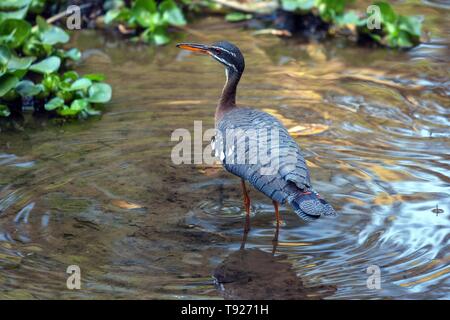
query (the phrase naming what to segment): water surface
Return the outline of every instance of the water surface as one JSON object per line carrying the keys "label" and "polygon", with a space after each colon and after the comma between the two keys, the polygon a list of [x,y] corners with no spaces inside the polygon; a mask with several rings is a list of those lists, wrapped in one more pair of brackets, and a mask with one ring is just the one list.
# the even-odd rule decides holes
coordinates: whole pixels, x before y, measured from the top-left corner
{"label": "water surface", "polygon": [[[173,130],[183,127],[193,132],[194,121],[202,120],[204,129],[213,127],[214,108],[224,80],[223,68],[213,60],[181,51],[171,45],[160,48],[133,45],[94,31],[82,31],[75,34],[74,44],[84,49],[84,61],[76,68],[80,73],[104,72],[114,88],[113,101],[105,109],[101,118],[63,124],[47,119],[28,117],[16,131],[0,132],[0,298],[105,298],[168,299],[275,298],[375,298],[428,299],[449,298],[450,183],[449,128],[449,52],[448,9],[428,3],[402,6],[405,12],[420,12],[427,16],[425,26],[434,33],[430,41],[408,52],[361,48],[341,40],[319,43],[254,36],[251,31],[233,28],[217,19],[204,19],[193,25],[196,34],[179,35],[179,41],[211,42],[226,39],[237,44],[245,54],[247,67],[239,88],[238,103],[265,110],[277,116],[295,132],[311,171],[314,186],[340,213],[339,217],[304,223],[289,208],[282,208],[283,224],[278,245],[273,249],[274,215],[270,201],[252,189],[252,226],[244,250],[240,250],[244,215],[239,179],[225,172],[218,166],[173,164],[169,155],[175,143],[170,138]],[[71,291],[66,288],[66,267],[80,265],[83,289]],[[372,265],[380,266],[381,290],[367,288],[367,268]],[[215,283],[214,276],[228,281],[220,286]]]}

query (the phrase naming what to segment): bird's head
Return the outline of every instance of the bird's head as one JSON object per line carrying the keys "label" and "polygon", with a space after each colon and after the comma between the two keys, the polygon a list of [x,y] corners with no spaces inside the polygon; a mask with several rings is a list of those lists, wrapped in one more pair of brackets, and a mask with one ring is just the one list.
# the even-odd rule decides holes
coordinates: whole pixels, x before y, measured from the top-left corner
{"label": "bird's head", "polygon": [[226,41],[221,41],[210,45],[199,44],[191,43],[183,43],[177,44],[177,47],[183,49],[210,55],[212,57],[224,65],[227,71],[227,74],[238,75],[240,76],[243,72],[245,67],[244,57],[238,47]]}

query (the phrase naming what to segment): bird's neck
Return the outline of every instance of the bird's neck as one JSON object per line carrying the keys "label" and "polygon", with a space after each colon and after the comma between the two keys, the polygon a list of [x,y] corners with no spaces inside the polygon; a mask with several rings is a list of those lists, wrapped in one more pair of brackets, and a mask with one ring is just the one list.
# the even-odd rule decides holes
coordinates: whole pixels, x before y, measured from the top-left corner
{"label": "bird's neck", "polygon": [[236,96],[237,86],[241,77],[241,74],[236,72],[230,72],[226,69],[226,77],[227,79],[220,98],[218,105],[216,109],[216,116],[215,114],[216,123],[220,121],[223,116],[228,112],[236,108]]}

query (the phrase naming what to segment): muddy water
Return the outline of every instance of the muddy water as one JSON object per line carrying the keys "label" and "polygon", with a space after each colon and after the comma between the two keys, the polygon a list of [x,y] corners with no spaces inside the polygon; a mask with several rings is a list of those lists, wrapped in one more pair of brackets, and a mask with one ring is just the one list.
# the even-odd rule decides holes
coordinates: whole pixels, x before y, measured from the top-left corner
{"label": "muddy water", "polygon": [[[264,298],[340,299],[345,298],[449,298],[450,272],[449,130],[448,29],[447,11],[441,7],[416,5],[403,10],[418,10],[427,16],[427,28],[434,32],[431,41],[407,52],[358,48],[341,41],[318,44],[254,36],[251,32],[224,26],[219,20],[205,19],[194,25],[195,34],[180,35],[179,40],[206,42],[227,39],[239,45],[246,56],[247,68],[239,89],[239,103],[266,110],[280,118],[293,132],[304,151],[316,188],[340,213],[339,217],[304,223],[288,208],[282,208],[283,223],[278,245],[273,248],[274,216],[270,201],[252,190],[252,227],[244,248],[240,250],[244,217],[239,180],[215,165],[173,165],[170,155],[175,142],[170,139],[173,130],[184,127],[193,133],[193,121],[202,120],[204,129],[212,127],[214,108],[224,80],[223,68],[212,60],[180,51],[172,46],[157,49],[134,45],[90,31],[76,32],[74,43],[85,50],[85,60],[76,68],[80,72],[104,72],[114,88],[114,99],[99,119],[62,124],[49,120],[28,117],[19,130],[0,133],[0,298],[132,298],[207,299]],[[81,267],[81,290],[68,290],[66,269],[70,264]],[[367,283],[369,266],[379,266],[381,274],[381,289],[369,289]]]}

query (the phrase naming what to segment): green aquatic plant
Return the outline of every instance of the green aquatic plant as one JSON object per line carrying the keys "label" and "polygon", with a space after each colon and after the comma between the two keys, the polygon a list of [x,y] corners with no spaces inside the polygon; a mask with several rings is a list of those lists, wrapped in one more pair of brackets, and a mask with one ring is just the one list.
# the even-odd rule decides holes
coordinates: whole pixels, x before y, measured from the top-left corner
{"label": "green aquatic plant", "polygon": [[360,31],[367,34],[376,41],[384,45],[395,48],[395,47],[408,48],[418,44],[420,42],[421,32],[421,22],[418,17],[412,16],[404,16],[396,13],[388,2],[377,2],[373,4],[378,7],[380,11],[381,32],[379,33],[373,32],[367,28],[367,24],[364,24]]}
{"label": "green aquatic plant", "polygon": [[55,113],[61,116],[86,116],[100,114],[92,107],[108,102],[111,98],[111,87],[107,84],[102,82],[104,79],[103,75],[95,74],[80,76],[74,71],[67,71],[61,74],[61,70],[66,68],[67,61],[77,61],[81,59],[81,52],[75,48],[64,50],[61,46],[69,42],[70,38],[69,34],[61,28],[48,23],[44,18],[37,16],[34,27],[25,19],[28,10],[35,1],[23,0],[16,1],[8,0],[0,3],[0,116],[9,116],[11,112],[11,106],[16,107],[22,103],[23,99],[32,99],[35,105],[45,105],[44,110]]}
{"label": "green aquatic plant", "polygon": [[186,25],[186,21],[182,11],[175,1],[171,0],[164,0],[158,4],[153,0],[138,0],[132,1],[131,7],[126,6],[124,1],[115,0],[112,6],[106,13],[104,19],[105,23],[108,24],[115,22],[123,25],[127,28],[140,32],[138,36],[133,38],[148,43],[152,43],[156,45],[164,45],[171,41],[167,30],[169,26],[182,26]]}
{"label": "green aquatic plant", "polygon": [[[420,42],[421,30],[421,22],[417,17],[400,15],[395,12],[390,4],[383,1],[376,2],[372,5],[379,7],[379,17],[373,17],[359,13],[353,10],[346,10],[347,5],[353,2],[353,0],[281,0],[283,10],[304,13],[313,12],[325,22],[333,25],[338,28],[348,28],[356,31],[360,35],[367,35],[374,41],[383,45],[394,48],[406,48],[414,46]],[[367,27],[370,18],[376,18],[380,20],[380,29]]]}

